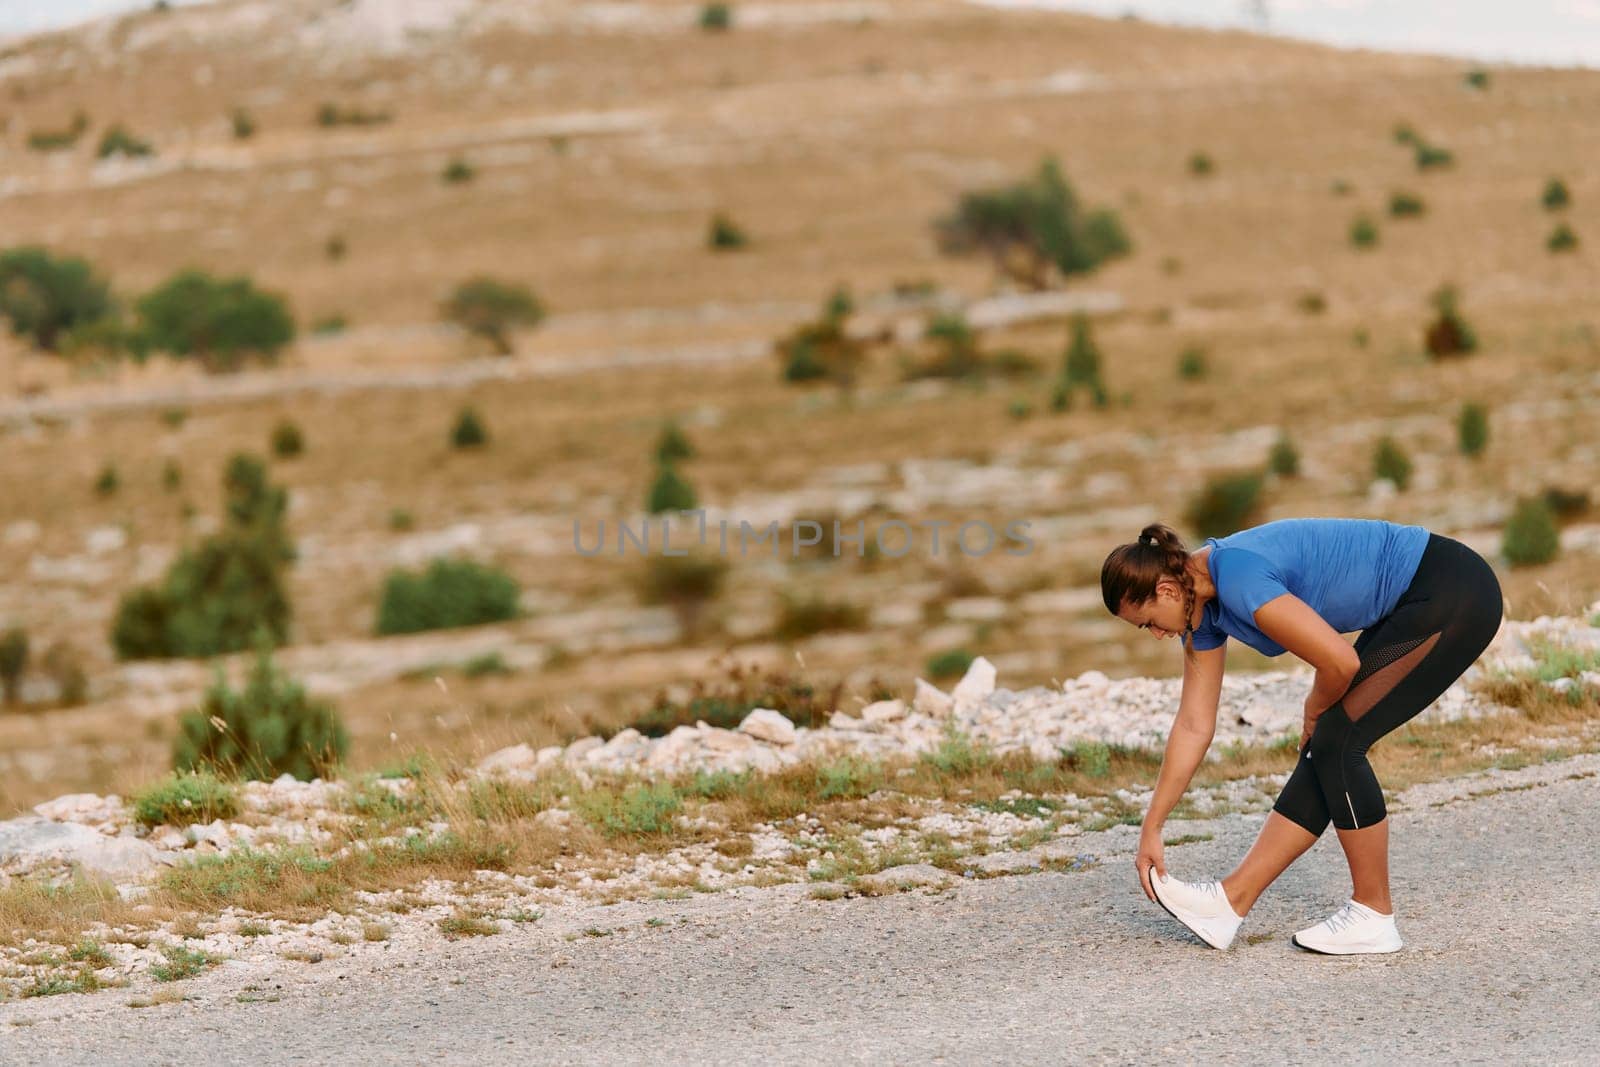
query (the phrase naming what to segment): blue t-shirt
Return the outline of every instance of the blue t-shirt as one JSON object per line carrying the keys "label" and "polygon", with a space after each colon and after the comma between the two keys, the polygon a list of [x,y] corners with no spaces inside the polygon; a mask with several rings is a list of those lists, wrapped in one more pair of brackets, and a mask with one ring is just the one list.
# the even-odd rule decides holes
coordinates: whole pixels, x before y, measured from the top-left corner
{"label": "blue t-shirt", "polygon": [[1391,612],[1414,576],[1431,533],[1424,527],[1371,519],[1327,518],[1294,518],[1273,521],[1220,538],[1207,538],[1204,543],[1213,547],[1206,562],[1217,593],[1204,607],[1201,622],[1192,633],[1194,650],[1215,649],[1230,635],[1267,656],[1277,656],[1286,650],[1258,629],[1252,616],[1262,605],[1288,592],[1305,602],[1334,629],[1342,634],[1365,629]]}

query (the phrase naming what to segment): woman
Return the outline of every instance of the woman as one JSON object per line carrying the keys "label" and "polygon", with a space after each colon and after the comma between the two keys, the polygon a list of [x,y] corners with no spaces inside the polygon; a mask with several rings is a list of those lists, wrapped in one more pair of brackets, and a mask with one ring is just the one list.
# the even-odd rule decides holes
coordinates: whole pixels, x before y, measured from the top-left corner
{"label": "woman", "polygon": [[[1209,944],[1225,950],[1260,893],[1334,822],[1351,871],[1353,893],[1326,921],[1296,932],[1291,941],[1300,948],[1337,955],[1400,950],[1388,881],[1388,827],[1383,793],[1365,753],[1374,742],[1421,712],[1468,668],[1498,633],[1504,607],[1499,583],[1489,563],[1462,543],[1416,526],[1364,519],[1300,518],[1279,520],[1206,542],[1191,554],[1174,530],[1160,523],[1145,527],[1137,542],[1116,547],[1106,558],[1101,577],[1104,602],[1112,614],[1160,639],[1179,635],[1186,652],[1180,704],[1142,831],[1136,864],[1143,891]],[[1252,848],[1233,872],[1219,881],[1190,884],[1166,876],[1161,829],[1209,747],[1214,731],[1229,636],[1271,657],[1288,650],[1316,669],[1312,688],[1305,701],[1298,761]],[[1362,630],[1352,647],[1340,634]]]}

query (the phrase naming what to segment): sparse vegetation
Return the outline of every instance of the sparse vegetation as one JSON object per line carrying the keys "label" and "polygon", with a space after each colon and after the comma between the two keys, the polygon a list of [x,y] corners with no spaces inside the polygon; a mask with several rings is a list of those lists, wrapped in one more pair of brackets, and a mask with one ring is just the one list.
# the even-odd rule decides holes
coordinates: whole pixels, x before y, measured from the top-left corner
{"label": "sparse vegetation", "polygon": [[230,114],[230,124],[233,136],[238,140],[247,140],[254,136],[257,129],[257,124],[252,113],[243,107],[235,107]]}
{"label": "sparse vegetation", "polygon": [[925,669],[930,679],[937,680],[962,676],[974,660],[974,655],[965,649],[957,648],[937,653],[927,660]]}
{"label": "sparse vegetation", "polygon": [[1379,238],[1379,232],[1376,223],[1368,216],[1363,214],[1358,216],[1351,224],[1349,230],[1349,239],[1352,245],[1358,249],[1369,249],[1377,246]]}
{"label": "sparse vegetation", "polygon": [[499,569],[470,560],[441,558],[435,560],[421,573],[398,570],[391,571],[384,585],[376,627],[379,636],[463,627],[510,620],[518,617],[520,590],[515,580]]}
{"label": "sparse vegetation", "polygon": [[1463,77],[1463,82],[1468,87],[1480,91],[1487,91],[1490,85],[1490,76],[1488,71],[1480,68],[1475,68],[1467,72]]}
{"label": "sparse vegetation", "polygon": [[154,149],[148,142],[138,139],[119,123],[112,126],[104,133],[96,151],[97,158],[106,159],[114,155],[120,155],[127,158],[154,156]]}
{"label": "sparse vegetation", "polygon": [[460,326],[469,334],[487,340],[498,355],[511,355],[514,351],[510,331],[515,327],[532,328],[544,319],[546,312],[538,298],[526,287],[480,275],[461,283],[440,309],[443,318]]}
{"label": "sparse vegetation", "polygon": [[300,456],[304,450],[304,440],[302,432],[297,424],[291,420],[285,419],[277,423],[272,432],[270,444],[273,455],[281,460]]}
{"label": "sparse vegetation", "polygon": [[650,488],[646,503],[646,509],[651,515],[675,511],[695,510],[698,500],[693,488],[672,463],[662,463],[657,466],[657,474]]}
{"label": "sparse vegetation", "polygon": [[29,643],[26,631],[13,627],[0,636],[0,693],[5,704],[14,706],[20,702],[20,684],[28,661]]}
{"label": "sparse vegetation", "polygon": [[691,638],[699,632],[701,617],[706,606],[719,595],[727,579],[730,564],[719,556],[693,552],[686,555],[668,555],[652,552],[647,555],[635,581],[636,593],[643,604],[666,604],[674,612],[684,638]]}
{"label": "sparse vegetation", "polygon": [[779,641],[791,641],[825,631],[864,629],[867,624],[867,611],[860,606],[843,600],[834,599],[813,591],[802,593],[783,591],[779,593],[780,606],[773,636]]}
{"label": "sparse vegetation", "polygon": [[1548,251],[1554,254],[1575,251],[1580,243],[1576,234],[1567,223],[1563,222],[1557,225],[1546,240],[1546,246]]}
{"label": "sparse vegetation", "polygon": [[1373,452],[1373,473],[1376,478],[1386,479],[1393,483],[1397,489],[1404,491],[1409,485],[1413,469],[1413,464],[1404,450],[1392,437],[1385,435],[1376,442]]}
{"label": "sparse vegetation", "polygon": [[853,307],[846,290],[837,290],[826,300],[817,320],[799,325],[775,343],[775,352],[782,360],[781,376],[784,381],[797,384],[830,380],[844,393],[853,387],[866,353],[866,346],[847,332],[846,324]]}
{"label": "sparse vegetation", "polygon": [[441,180],[448,184],[461,184],[469,182],[476,176],[476,169],[465,159],[454,157],[446,164],[441,173]]}
{"label": "sparse vegetation", "polygon": [[140,335],[151,348],[170,352],[176,356],[195,359],[209,372],[237,371],[252,356],[270,363],[295,337],[295,325],[283,297],[259,290],[247,277],[216,278],[201,270],[189,269],[178,272],[137,302]]}
{"label": "sparse vegetation", "polygon": [[1091,272],[1106,261],[1129,254],[1133,248],[1118,216],[1108,209],[1084,210],[1054,157],[1044,159],[1032,179],[1012,186],[963,194],[954,213],[935,224],[941,252],[958,255],[981,250],[990,256],[998,273],[1038,290],[1048,287],[1051,268],[1063,276]]}
{"label": "sparse vegetation", "polygon": [[291,611],[282,573],[297,555],[284,523],[288,493],[267,480],[265,465],[255,456],[236,454],[230,461],[223,478],[225,516],[222,531],[179,554],[159,586],[136,588],[123,596],[112,627],[112,642],[119,658],[204,656],[251,648],[260,630],[275,644],[286,641]]}
{"label": "sparse vegetation", "polygon": [[1299,473],[1299,453],[1287,435],[1280,432],[1280,436],[1274,444],[1268,457],[1268,470],[1281,477],[1296,477]]}
{"label": "sparse vegetation", "polygon": [[[333,705],[309,698],[303,686],[283,672],[273,661],[269,646],[260,644],[244,690],[233,690],[219,668],[199,707],[182,716],[174,746],[174,765],[177,772],[204,771],[220,777],[270,780],[286,773],[302,780],[331,777],[348,752],[349,736]],[[204,782],[196,777],[194,789],[204,789]]]}
{"label": "sparse vegetation", "polygon": [[1395,218],[1421,217],[1425,212],[1425,202],[1420,196],[1408,192],[1398,191],[1391,194],[1389,202],[1389,214]]}
{"label": "sparse vegetation", "polygon": [[28,146],[35,151],[54,151],[67,149],[73,147],[87,130],[89,125],[89,119],[86,113],[80,110],[76,112],[70,124],[66,128],[55,130],[35,130],[30,132],[28,139]]}
{"label": "sparse vegetation", "polygon": [[658,464],[666,464],[693,458],[696,452],[676,420],[669,419],[664,424],[656,444],[655,457]]}
{"label": "sparse vegetation", "polygon": [[1201,538],[1223,536],[1254,524],[1258,519],[1261,507],[1262,474],[1254,471],[1236,471],[1214,476],[1190,502],[1185,514],[1188,525]]}
{"label": "sparse vegetation", "polygon": [[0,253],[0,314],[9,320],[13,334],[27,338],[43,351],[57,351],[65,334],[107,318],[114,311],[108,284],[95,274],[89,262],[79,257],[58,257],[39,246],[21,246]]}
{"label": "sparse vegetation", "polygon": [[1188,159],[1188,169],[1190,174],[1197,177],[1203,177],[1211,175],[1215,170],[1215,165],[1211,155],[1201,151],[1195,151]]}
{"label": "sparse vegetation", "polygon": [[237,787],[204,769],[182,773],[175,772],[136,794],[131,800],[134,818],[145,826],[167,825],[181,827],[196,823],[208,823],[219,818],[232,820],[240,811]]}
{"label": "sparse vegetation", "polygon": [[468,406],[460,409],[450,434],[450,445],[457,450],[477,449],[485,446],[489,439],[487,430],[481,416],[474,407]]}
{"label": "sparse vegetation", "polygon": [[392,115],[386,111],[369,111],[356,107],[342,107],[332,102],[322,102],[315,113],[315,122],[319,127],[330,128],[344,125],[357,126],[366,126],[386,123],[392,121]]}
{"label": "sparse vegetation", "polygon": [[1547,182],[1541,195],[1540,201],[1545,210],[1552,212],[1562,211],[1569,207],[1572,199],[1567,185],[1558,177],[1551,177]]}
{"label": "sparse vegetation", "polygon": [[1178,355],[1177,372],[1180,379],[1188,381],[1195,381],[1208,377],[1209,367],[1205,350],[1198,346],[1188,346]]}
{"label": "sparse vegetation", "polygon": [[707,241],[710,248],[715,251],[724,251],[744,248],[748,243],[748,238],[744,230],[731,219],[722,213],[718,213],[713,216],[709,226]]}
{"label": "sparse vegetation", "polygon": [[725,31],[731,28],[733,17],[733,5],[725,2],[718,1],[704,4],[700,11],[698,22],[701,29],[710,32]]}
{"label": "sparse vegetation", "polygon": [[1457,424],[1459,449],[1462,454],[1474,457],[1480,456],[1486,448],[1489,437],[1489,427],[1487,410],[1481,405],[1469,402],[1463,404],[1459,414]]}
{"label": "sparse vegetation", "polygon": [[1453,286],[1444,285],[1433,293],[1431,300],[1436,312],[1436,317],[1426,330],[1424,341],[1427,351],[1436,359],[1469,354],[1477,349],[1478,341],[1475,332],[1460,313],[1457,303],[1457,293]]}
{"label": "sparse vegetation", "polygon": [[94,483],[94,490],[97,495],[104,498],[115,495],[120,487],[120,477],[115,464],[108,463],[103,466]]}
{"label": "sparse vegetation", "polygon": [[1513,566],[1528,566],[1546,563],[1554,559],[1560,551],[1559,530],[1554,513],[1546,501],[1540,497],[1520,498],[1503,530],[1501,552]]}

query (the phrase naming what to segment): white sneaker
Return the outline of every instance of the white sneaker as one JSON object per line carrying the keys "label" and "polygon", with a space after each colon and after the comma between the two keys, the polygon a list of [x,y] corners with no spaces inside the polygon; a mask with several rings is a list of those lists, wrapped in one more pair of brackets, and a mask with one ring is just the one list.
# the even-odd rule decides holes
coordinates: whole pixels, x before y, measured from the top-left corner
{"label": "white sneaker", "polygon": [[1290,938],[1293,944],[1303,949],[1328,954],[1386,953],[1397,951],[1403,946],[1393,914],[1384,915],[1350,898],[1337,912],[1322,922],[1297,932]]}
{"label": "white sneaker", "polygon": [[1151,886],[1161,906],[1213,948],[1228,949],[1243,919],[1232,908],[1220,881],[1188,883],[1167,876],[1158,878],[1153,867],[1149,872]]}

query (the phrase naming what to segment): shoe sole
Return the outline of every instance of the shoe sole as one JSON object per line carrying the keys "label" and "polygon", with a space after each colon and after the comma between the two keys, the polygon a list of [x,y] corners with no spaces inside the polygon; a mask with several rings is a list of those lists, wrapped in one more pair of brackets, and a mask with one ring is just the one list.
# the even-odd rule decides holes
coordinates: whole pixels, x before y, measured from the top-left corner
{"label": "shoe sole", "polygon": [[1150,883],[1158,904],[1176,920],[1211,947],[1220,950],[1226,951],[1228,946],[1224,944],[1219,944],[1206,933],[1196,928],[1162,901],[1157,887],[1158,881],[1152,872],[1150,879]]}
{"label": "shoe sole", "polygon": [[1297,934],[1291,936],[1291,943],[1296,947],[1306,951],[1318,954],[1340,955],[1361,954],[1384,954],[1399,951],[1404,947],[1402,943],[1391,948],[1360,948],[1344,950],[1317,948],[1299,941]]}

